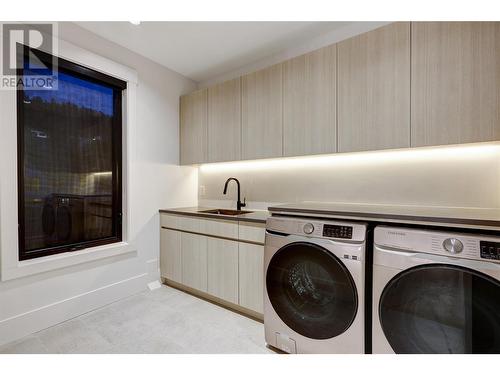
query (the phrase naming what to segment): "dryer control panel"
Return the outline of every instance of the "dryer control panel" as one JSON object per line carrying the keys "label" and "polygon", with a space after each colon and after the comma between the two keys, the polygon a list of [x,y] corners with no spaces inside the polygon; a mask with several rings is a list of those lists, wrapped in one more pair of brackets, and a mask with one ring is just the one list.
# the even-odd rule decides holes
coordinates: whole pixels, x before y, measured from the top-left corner
{"label": "dryer control panel", "polygon": [[430,230],[424,230],[409,228],[378,226],[375,230],[374,241],[376,245],[396,250],[403,250],[420,253],[426,253],[440,255],[448,257],[469,259],[474,260],[486,260],[496,262],[500,262],[500,238],[496,236],[491,236],[479,234],[478,235],[465,233],[453,232],[446,232]]}
{"label": "dryer control panel", "polygon": [[482,241],[480,241],[480,250],[481,258],[487,259],[500,260],[500,242]]}

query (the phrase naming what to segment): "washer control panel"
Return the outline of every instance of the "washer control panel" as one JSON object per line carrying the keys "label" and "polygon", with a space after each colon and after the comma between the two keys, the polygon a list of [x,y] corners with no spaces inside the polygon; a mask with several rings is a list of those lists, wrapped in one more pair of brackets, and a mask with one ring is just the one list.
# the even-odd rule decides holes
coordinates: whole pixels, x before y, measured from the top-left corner
{"label": "washer control panel", "polygon": [[303,225],[303,230],[305,234],[312,234],[314,231],[314,225],[311,223],[307,223]]}
{"label": "washer control panel", "polygon": [[338,238],[347,239],[352,239],[353,228],[352,226],[338,225],[324,224],[323,229],[323,236],[326,237]]}
{"label": "washer control panel", "polygon": [[342,222],[330,220],[316,220],[316,218],[288,217],[284,216],[273,216],[267,219],[266,230],[270,232],[292,235],[305,236],[315,238],[322,238],[330,240],[335,240],[353,242],[358,242],[365,241],[366,237],[366,224],[362,223],[358,223]]}
{"label": "washer control panel", "polygon": [[457,254],[462,252],[463,248],[464,247],[462,242],[458,239],[454,238],[447,238],[447,239],[443,241],[443,248],[447,251],[453,254]]}
{"label": "washer control panel", "polygon": [[500,242],[482,241],[480,241],[480,250],[481,258],[487,259],[500,260]]}

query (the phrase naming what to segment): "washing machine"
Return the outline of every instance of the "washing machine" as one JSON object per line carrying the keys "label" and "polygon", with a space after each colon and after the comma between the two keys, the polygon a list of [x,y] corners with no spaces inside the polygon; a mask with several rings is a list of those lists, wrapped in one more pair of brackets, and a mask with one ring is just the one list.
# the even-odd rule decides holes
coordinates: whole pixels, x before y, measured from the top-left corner
{"label": "washing machine", "polygon": [[461,233],[379,226],[375,228],[373,263],[373,353],[500,353],[500,237]]}
{"label": "washing machine", "polygon": [[362,224],[296,217],[273,216],[267,220],[266,230],[264,266],[265,272],[264,320],[266,344],[287,353],[364,353],[364,310],[365,270],[366,224]]}

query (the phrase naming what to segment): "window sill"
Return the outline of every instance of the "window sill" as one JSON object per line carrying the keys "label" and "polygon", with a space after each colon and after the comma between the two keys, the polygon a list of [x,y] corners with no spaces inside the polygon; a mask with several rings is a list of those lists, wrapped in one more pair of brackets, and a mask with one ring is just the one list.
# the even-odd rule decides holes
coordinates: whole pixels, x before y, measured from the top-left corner
{"label": "window sill", "polygon": [[128,242],[118,242],[116,243],[93,247],[75,252],[62,253],[44,257],[21,261],[9,267],[2,269],[1,280],[5,281],[29,276],[41,273],[78,265],[130,253],[137,252]]}

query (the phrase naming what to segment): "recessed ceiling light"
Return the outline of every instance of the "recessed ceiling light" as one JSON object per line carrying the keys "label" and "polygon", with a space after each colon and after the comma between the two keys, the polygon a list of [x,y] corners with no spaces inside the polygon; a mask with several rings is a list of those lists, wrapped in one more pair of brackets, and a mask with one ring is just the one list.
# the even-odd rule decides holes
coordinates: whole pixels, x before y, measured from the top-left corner
{"label": "recessed ceiling light", "polygon": [[141,21],[129,21],[130,23],[137,26],[140,25]]}

